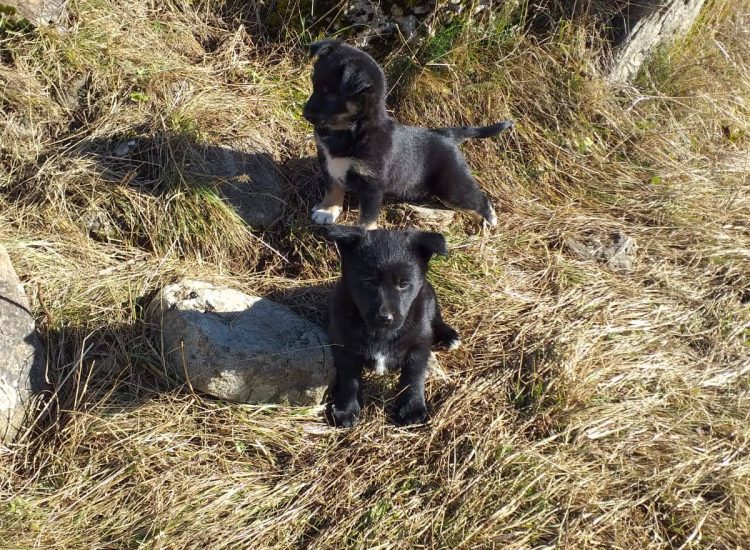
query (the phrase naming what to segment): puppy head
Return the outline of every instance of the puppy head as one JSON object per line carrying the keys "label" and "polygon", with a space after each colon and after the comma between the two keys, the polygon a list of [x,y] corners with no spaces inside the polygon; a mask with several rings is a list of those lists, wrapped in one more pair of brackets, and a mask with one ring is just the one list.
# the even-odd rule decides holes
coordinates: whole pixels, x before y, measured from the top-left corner
{"label": "puppy head", "polygon": [[411,230],[407,231],[393,231],[381,230],[367,231],[359,227],[334,226],[327,226],[327,238],[337,243],[342,260],[342,282],[350,294],[368,328],[377,331],[395,331],[400,329],[424,283],[429,261],[434,254],[448,255],[444,237],[438,233]]}
{"label": "puppy head", "polygon": [[322,129],[340,130],[349,128],[355,121],[379,116],[384,110],[384,103],[386,83],[384,74],[375,61],[363,51],[334,40],[324,40],[310,45],[310,54],[317,59],[313,71],[313,92],[307,102],[302,115],[317,128]]}

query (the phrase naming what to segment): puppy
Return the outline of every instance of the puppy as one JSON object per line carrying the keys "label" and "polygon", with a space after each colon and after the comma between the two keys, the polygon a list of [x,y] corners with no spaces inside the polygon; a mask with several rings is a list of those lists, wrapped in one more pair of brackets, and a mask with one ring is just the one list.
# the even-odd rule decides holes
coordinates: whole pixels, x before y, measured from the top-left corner
{"label": "puppy", "polygon": [[424,385],[432,345],[438,345],[454,350],[460,343],[459,334],[443,321],[434,290],[425,278],[430,258],[435,254],[447,255],[445,240],[439,232],[368,230],[361,227],[331,225],[326,228],[326,237],[337,244],[342,262],[342,276],[333,293],[330,308],[329,332],[332,340],[336,374],[333,396],[332,416],[336,426],[351,427],[358,421],[361,409],[360,398],[363,368],[372,368],[379,375],[390,369],[400,369],[400,380],[395,415],[398,423],[405,425],[425,422],[428,416],[424,394]]}
{"label": "puppy", "polygon": [[467,139],[491,137],[512,126],[512,121],[506,120],[487,127],[464,127],[429,129],[401,125],[388,115],[385,105],[386,79],[379,65],[365,52],[333,40],[327,40],[311,44],[309,53],[317,58],[313,73],[313,91],[304,108],[303,115],[314,126],[319,160],[328,176],[325,197],[312,211],[312,222],[320,224],[333,224],[341,213],[345,190],[357,195],[360,207],[359,224],[371,229],[375,227],[384,195],[393,196],[401,200],[420,201],[432,195],[454,208],[475,211],[492,227],[497,223],[496,215],[490,202],[480,190],[457,146]]}

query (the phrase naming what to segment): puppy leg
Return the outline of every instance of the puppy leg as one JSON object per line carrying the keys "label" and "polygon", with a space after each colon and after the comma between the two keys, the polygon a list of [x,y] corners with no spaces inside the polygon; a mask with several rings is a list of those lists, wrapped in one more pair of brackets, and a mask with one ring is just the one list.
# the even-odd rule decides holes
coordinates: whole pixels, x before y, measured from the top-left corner
{"label": "puppy leg", "polygon": [[358,224],[363,226],[368,230],[377,228],[377,223],[378,217],[383,201],[383,192],[379,189],[369,185],[358,188],[359,205],[360,211]]}
{"label": "puppy leg", "polygon": [[466,166],[459,164],[441,174],[437,180],[433,183],[431,191],[439,198],[449,205],[458,209],[469,210],[476,212],[491,226],[497,225],[497,217],[494,209],[488,198],[483,194],[478,185]]}
{"label": "puppy leg", "polygon": [[358,422],[361,409],[359,402],[359,394],[362,384],[361,372],[362,370],[361,363],[354,354],[340,347],[333,348],[336,379],[333,392],[333,400],[332,413],[334,425],[349,428],[354,426]]}
{"label": "puppy leg", "polygon": [[453,327],[444,322],[439,306],[436,303],[436,314],[432,324],[433,330],[433,339],[434,345],[445,348],[449,350],[454,350],[460,347],[461,342],[459,334]]}
{"label": "puppy leg", "polygon": [[313,208],[311,216],[313,223],[327,225],[335,223],[342,210],[345,192],[344,188],[336,182],[329,180],[327,187],[326,193],[322,201]]}
{"label": "puppy leg", "polygon": [[399,395],[396,402],[396,419],[399,424],[406,425],[424,423],[428,417],[424,394],[424,386],[427,372],[430,353],[429,348],[415,347],[408,354],[401,368],[401,373],[399,385]]}

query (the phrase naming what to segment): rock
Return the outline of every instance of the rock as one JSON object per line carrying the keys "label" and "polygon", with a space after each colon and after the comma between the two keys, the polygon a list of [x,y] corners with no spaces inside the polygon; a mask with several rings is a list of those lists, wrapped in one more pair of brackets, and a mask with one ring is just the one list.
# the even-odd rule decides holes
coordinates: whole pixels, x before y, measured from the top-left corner
{"label": "rock", "polygon": [[614,59],[609,75],[611,80],[621,82],[630,81],[658,48],[669,44],[689,31],[705,3],[705,0],[642,0],[638,2],[628,2],[611,21],[610,26],[614,29],[613,44],[615,48]]}
{"label": "rock", "polygon": [[109,213],[105,210],[92,207],[84,213],[81,220],[88,231],[89,236],[102,242],[108,242],[116,240],[121,236],[118,229],[110,217]]}
{"label": "rock", "polygon": [[396,17],[395,19],[403,36],[408,40],[415,34],[418,26],[418,22],[417,18],[413,15],[410,15],[402,17]]}
{"label": "rock", "polygon": [[0,0],[0,13],[5,13],[9,15],[26,19],[35,25],[52,24],[59,22],[64,12],[64,6],[67,0]]}
{"label": "rock", "polygon": [[0,442],[5,443],[12,441],[20,431],[28,417],[34,413],[37,401],[46,386],[45,379],[45,351],[41,341],[35,330],[35,325],[23,287],[12,265],[5,248],[0,245],[0,358],[0,437]]}
{"label": "rock", "polygon": [[239,291],[195,280],[184,280],[164,288],[149,306],[149,318],[160,326],[164,353],[175,373],[184,379],[186,374],[193,388],[222,399],[255,404],[280,403],[309,406],[321,403],[334,374],[333,358],[327,334],[318,326],[298,316],[286,307],[264,298],[248,295]]}
{"label": "rock", "polygon": [[212,177],[222,180],[219,185],[219,189],[224,199],[231,204],[240,217],[249,225],[256,228],[264,228],[272,225],[281,218],[284,212],[285,202],[283,198],[283,178],[276,165],[269,155],[259,151],[250,142],[236,141],[224,146],[210,146],[207,155]]}
{"label": "rock", "polygon": [[360,48],[367,47],[373,38],[392,34],[396,30],[397,26],[392,17],[384,13],[380,2],[376,2],[371,0],[354,0],[347,2],[344,11],[344,16],[349,23],[361,29],[357,34],[355,45]]}
{"label": "rock", "polygon": [[591,232],[580,237],[566,239],[565,245],[571,255],[581,260],[593,260],[605,264],[614,269],[627,271],[631,269],[636,258],[637,252],[637,241],[618,230],[614,231],[599,233]]}
{"label": "rock", "polygon": [[112,151],[113,155],[117,157],[124,157],[129,155],[135,148],[137,144],[136,139],[131,139],[129,140],[122,140],[116,143]]}

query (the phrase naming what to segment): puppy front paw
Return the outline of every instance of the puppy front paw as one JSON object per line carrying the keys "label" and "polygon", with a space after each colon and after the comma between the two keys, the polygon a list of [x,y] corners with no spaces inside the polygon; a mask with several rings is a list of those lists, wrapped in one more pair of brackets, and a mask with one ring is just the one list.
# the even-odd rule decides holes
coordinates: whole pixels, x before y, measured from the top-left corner
{"label": "puppy front paw", "polygon": [[407,399],[397,404],[396,415],[396,419],[399,424],[404,426],[425,423],[429,418],[425,403],[421,400]]}
{"label": "puppy front paw", "polygon": [[437,346],[451,351],[459,348],[461,344],[461,340],[458,332],[450,326],[444,323],[439,323],[435,328],[435,345]]}
{"label": "puppy front paw", "polygon": [[334,224],[341,213],[341,207],[337,206],[324,207],[321,205],[316,205],[312,211],[311,216],[313,223],[324,225],[329,225]]}
{"label": "puppy front paw", "polygon": [[489,215],[485,220],[487,224],[491,227],[495,227],[497,224],[497,216],[494,207],[490,206],[489,211]]}
{"label": "puppy front paw", "polygon": [[358,423],[360,414],[360,408],[358,404],[351,405],[343,409],[338,408],[334,403],[331,411],[335,427],[352,428]]}

